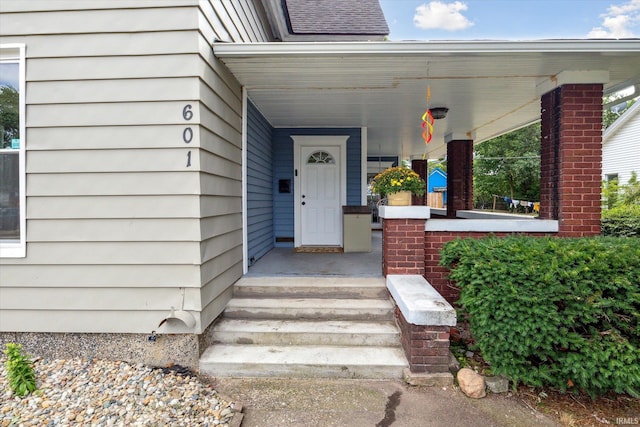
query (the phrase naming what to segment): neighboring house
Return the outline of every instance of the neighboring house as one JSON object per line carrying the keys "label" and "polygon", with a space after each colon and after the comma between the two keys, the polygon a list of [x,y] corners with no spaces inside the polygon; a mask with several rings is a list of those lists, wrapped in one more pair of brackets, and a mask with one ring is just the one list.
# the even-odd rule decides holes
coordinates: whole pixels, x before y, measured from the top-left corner
{"label": "neighboring house", "polygon": [[[640,44],[635,40],[508,42],[386,42],[387,27],[377,0],[58,0],[3,0],[0,4],[0,66],[3,81],[19,90],[20,135],[1,148],[3,184],[0,203],[14,218],[4,221],[0,244],[0,342],[20,338],[77,354],[189,364],[205,349],[205,331],[224,310],[233,293],[233,284],[248,271],[250,264],[276,246],[342,246],[341,205],[366,205],[368,158],[441,158],[449,147],[461,146],[470,163],[469,143],[479,142],[540,119],[540,97],[570,84],[589,84],[607,93],[640,79]],[[426,85],[431,85],[431,105],[449,107],[448,118],[436,121],[432,143],[425,147],[421,137]],[[458,162],[451,160],[447,169],[452,183]],[[145,346],[154,333],[161,334],[153,347]]]}
{"label": "neighboring house", "polygon": [[605,130],[603,134],[602,171],[603,180],[607,181],[617,179],[620,184],[626,184],[631,177],[632,172],[640,173],[640,102],[635,102],[632,106],[625,111],[614,123]]}
{"label": "neighboring house", "polygon": [[440,208],[447,204],[447,176],[446,172],[439,168],[435,168],[429,175],[427,183],[429,198],[429,202],[433,201],[435,203],[428,203],[429,206]]}

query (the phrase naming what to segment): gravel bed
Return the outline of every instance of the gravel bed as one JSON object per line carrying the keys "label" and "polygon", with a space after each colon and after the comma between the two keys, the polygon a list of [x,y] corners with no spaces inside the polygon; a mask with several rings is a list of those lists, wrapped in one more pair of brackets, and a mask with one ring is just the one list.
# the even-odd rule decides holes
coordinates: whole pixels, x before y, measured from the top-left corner
{"label": "gravel bed", "polygon": [[2,357],[0,371],[0,426],[104,426],[229,426],[235,410],[232,402],[224,401],[212,387],[184,370],[151,368],[141,364],[133,365],[123,362],[75,359],[65,360],[35,360],[34,367],[36,372],[38,391],[23,398],[13,395],[9,389],[4,363],[6,359]]}

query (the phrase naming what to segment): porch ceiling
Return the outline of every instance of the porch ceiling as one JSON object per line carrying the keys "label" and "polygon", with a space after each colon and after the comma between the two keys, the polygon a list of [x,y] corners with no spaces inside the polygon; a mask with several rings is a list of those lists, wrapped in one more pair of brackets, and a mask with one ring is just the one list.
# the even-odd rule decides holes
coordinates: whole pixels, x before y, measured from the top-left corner
{"label": "porch ceiling", "polygon": [[[454,42],[389,42],[214,44],[214,54],[222,60],[248,92],[250,98],[274,127],[368,127],[368,155],[399,155],[404,158],[439,157],[445,153],[445,135],[452,134],[453,139],[472,139],[477,143],[538,120],[540,116],[540,95],[559,84],[604,82],[606,94],[640,82],[640,40],[547,40],[528,42],[480,41]],[[436,120],[434,139],[426,146],[421,137],[421,115],[425,112],[427,84],[431,87],[430,107],[447,107],[450,111],[445,119]]]}

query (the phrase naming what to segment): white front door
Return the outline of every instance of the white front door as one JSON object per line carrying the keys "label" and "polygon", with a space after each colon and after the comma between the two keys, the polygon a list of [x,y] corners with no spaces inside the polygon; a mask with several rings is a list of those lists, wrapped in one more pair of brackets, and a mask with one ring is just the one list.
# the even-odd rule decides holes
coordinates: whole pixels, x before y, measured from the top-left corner
{"label": "white front door", "polygon": [[341,229],[340,225],[341,215],[339,170],[340,154],[338,147],[324,147],[304,146],[301,151],[301,158],[303,162],[301,169],[301,241],[303,246],[316,245],[341,245]]}
{"label": "white front door", "polygon": [[[319,144],[313,144],[309,141],[296,147],[298,162],[298,186],[295,193],[297,219],[296,224],[296,246],[342,246],[342,206],[346,200],[344,177],[344,144],[331,145]],[[320,139],[314,142],[322,142],[322,137],[316,137]],[[346,142],[346,138],[342,137],[342,141]]]}

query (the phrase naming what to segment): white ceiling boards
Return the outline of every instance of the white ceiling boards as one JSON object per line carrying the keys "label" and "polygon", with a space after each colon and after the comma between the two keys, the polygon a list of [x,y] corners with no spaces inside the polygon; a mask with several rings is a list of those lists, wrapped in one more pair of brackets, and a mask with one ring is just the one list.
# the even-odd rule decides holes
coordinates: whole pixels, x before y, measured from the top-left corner
{"label": "white ceiling boards", "polygon": [[[426,152],[430,159],[445,154],[445,134],[480,142],[538,120],[540,116],[540,90],[568,83],[573,75],[580,80],[574,83],[603,83],[606,94],[640,82],[640,40],[544,40],[527,42],[487,41],[432,42],[214,43],[214,54],[224,62],[248,92],[249,96],[274,127],[367,127],[369,155],[399,155],[405,158],[422,156]],[[421,138],[421,117],[427,106],[426,96],[427,84],[431,87],[430,107],[449,107],[446,119],[436,120],[433,141],[427,146]]]}

